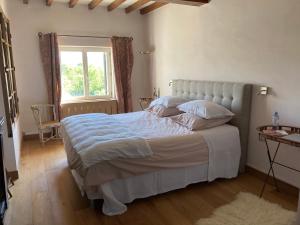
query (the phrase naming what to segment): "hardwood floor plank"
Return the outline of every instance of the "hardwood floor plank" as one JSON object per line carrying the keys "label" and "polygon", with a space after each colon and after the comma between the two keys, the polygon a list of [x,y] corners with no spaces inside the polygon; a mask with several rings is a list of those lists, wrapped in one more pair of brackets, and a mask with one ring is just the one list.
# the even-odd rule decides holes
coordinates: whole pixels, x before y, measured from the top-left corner
{"label": "hardwood floor plank", "polygon": [[[72,178],[68,172],[66,167],[62,170],[57,170],[51,171],[47,173],[47,177],[49,188],[49,193],[51,193],[50,199],[55,220],[57,224],[61,224],[66,225],[71,224],[78,225],[80,224],[76,215],[74,212],[77,209],[74,206],[74,201],[79,198],[82,202],[85,199],[81,197],[79,190],[75,190],[76,195],[73,194],[76,187],[74,183],[71,189],[69,183]],[[76,207],[81,208],[80,204]]]}
{"label": "hardwood floor plank", "polygon": [[32,206],[33,210],[33,216],[32,220],[34,225],[53,225],[54,223],[54,217],[52,211],[52,207],[48,193],[49,192],[35,192],[33,195],[33,200],[32,198],[33,204]]}
{"label": "hardwood floor plank", "polygon": [[185,215],[180,214],[179,210],[173,205],[167,197],[167,196],[162,195],[158,197],[160,198],[156,198],[151,201],[151,202],[157,210],[161,216],[161,219],[166,222],[164,223],[167,224],[172,225],[176,224],[187,225],[193,225],[193,223],[186,218]]}
{"label": "hardwood floor plank", "polygon": [[76,212],[77,217],[78,217],[81,223],[81,224],[96,225],[102,224],[100,219],[99,216],[95,210],[88,208],[86,209],[80,210]]}
{"label": "hardwood floor plank", "polygon": [[[21,154],[21,167],[19,172],[20,178],[15,182],[15,186],[11,189],[13,194],[5,220],[5,225],[123,225],[131,224],[136,225],[193,225],[201,218],[205,218],[210,216],[216,208],[229,203],[234,200],[236,195],[240,192],[249,192],[254,194],[258,194],[262,186],[262,181],[253,175],[245,174],[239,176],[238,178],[229,180],[221,179],[211,183],[203,183],[191,185],[184,189],[174,191],[164,194],[134,201],[128,205],[128,210],[125,214],[111,217],[103,215],[100,211],[89,208],[89,201],[82,196],[74,180],[68,167],[65,153],[61,142],[51,142],[42,147],[36,140],[30,140],[23,143]],[[264,198],[272,202],[277,203],[290,210],[296,210],[297,206],[298,197],[284,192],[277,192],[268,184]]]}
{"label": "hardwood floor plank", "polygon": [[24,163],[26,164],[23,164],[24,171],[21,172],[23,178],[22,182],[18,182],[11,190],[13,194],[13,198],[9,201],[9,208],[7,213],[10,221],[9,225],[11,224],[15,225],[24,224],[29,225],[33,224],[33,218],[32,220],[33,211],[32,202],[31,182],[29,178],[30,176],[30,166],[28,163]]}
{"label": "hardwood floor plank", "polygon": [[156,219],[160,217],[160,214],[153,210],[151,210],[151,207],[142,200],[138,200],[134,202],[133,203],[129,208],[128,206],[128,211],[124,214],[118,216],[118,220],[119,220],[121,224],[125,225],[126,224],[131,224],[140,225],[145,224],[146,220],[148,225],[165,225],[161,222]]}
{"label": "hardwood floor plank", "polygon": [[213,212],[214,208],[206,204],[202,199],[198,198],[197,194],[194,192],[192,188],[187,188],[187,190],[185,191],[180,191],[180,193],[176,192],[168,194],[168,199],[170,200],[171,204],[175,206],[179,211],[180,213],[186,217],[193,223],[195,223],[198,219],[203,217],[207,217]]}

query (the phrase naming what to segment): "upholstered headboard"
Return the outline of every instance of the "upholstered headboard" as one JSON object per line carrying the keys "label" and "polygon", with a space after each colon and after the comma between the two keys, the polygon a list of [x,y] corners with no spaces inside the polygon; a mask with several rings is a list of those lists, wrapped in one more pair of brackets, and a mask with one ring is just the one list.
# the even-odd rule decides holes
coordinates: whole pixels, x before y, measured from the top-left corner
{"label": "upholstered headboard", "polygon": [[235,116],[231,123],[235,126],[239,128],[240,134],[242,153],[240,165],[240,172],[244,172],[246,164],[247,158],[248,138],[249,130],[250,112],[251,108],[252,88],[251,84],[236,83],[224,82],[204,81],[192,80],[172,80],[172,95],[177,96],[184,97],[190,99],[194,99],[207,100],[212,101],[225,107],[232,111],[235,115]]}

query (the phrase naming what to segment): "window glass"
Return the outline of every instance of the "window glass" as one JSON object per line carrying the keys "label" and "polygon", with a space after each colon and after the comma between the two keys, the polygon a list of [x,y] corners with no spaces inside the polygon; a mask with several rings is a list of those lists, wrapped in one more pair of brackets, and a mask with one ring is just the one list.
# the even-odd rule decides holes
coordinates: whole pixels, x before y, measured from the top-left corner
{"label": "window glass", "polygon": [[80,97],[84,96],[84,82],[83,61],[82,52],[74,51],[61,51],[61,68],[62,90],[62,99],[66,100],[75,97]]}
{"label": "window glass", "polygon": [[112,97],[112,80],[111,73],[112,69],[111,60],[111,48],[85,47],[60,47],[61,72],[62,90],[62,101],[77,99],[85,99],[107,97]]}
{"label": "window glass", "polygon": [[89,96],[101,96],[108,95],[107,84],[107,80],[106,59],[106,53],[104,52],[87,52],[88,70],[89,91]]}

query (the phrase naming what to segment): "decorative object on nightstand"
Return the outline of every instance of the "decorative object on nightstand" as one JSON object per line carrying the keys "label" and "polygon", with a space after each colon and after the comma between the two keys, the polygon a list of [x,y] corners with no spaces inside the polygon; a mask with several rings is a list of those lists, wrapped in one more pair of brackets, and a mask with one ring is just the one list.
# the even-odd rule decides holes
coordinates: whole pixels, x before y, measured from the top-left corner
{"label": "decorative object on nightstand", "polygon": [[155,98],[152,97],[142,97],[139,99],[139,103],[142,110],[145,110],[147,107],[148,109],[148,107],[153,99]]}
{"label": "decorative object on nightstand", "polygon": [[[300,170],[290,167],[292,166],[286,165],[276,161],[276,157],[281,145],[282,144],[286,144],[291,146],[298,147],[300,148],[300,128],[296,127],[288,126],[284,126],[280,125],[276,126],[266,125],[268,126],[263,126],[256,128],[259,133],[259,140],[264,141],[265,143],[270,167],[266,176],[263,187],[260,194],[260,197],[262,197],[264,192],[267,181],[271,174],[272,172],[272,175],[276,189],[279,190],[277,181],[275,175],[273,165],[278,165],[294,171],[300,173]],[[271,154],[270,147],[268,143],[268,139],[277,143],[277,146],[274,154],[272,158]]]}

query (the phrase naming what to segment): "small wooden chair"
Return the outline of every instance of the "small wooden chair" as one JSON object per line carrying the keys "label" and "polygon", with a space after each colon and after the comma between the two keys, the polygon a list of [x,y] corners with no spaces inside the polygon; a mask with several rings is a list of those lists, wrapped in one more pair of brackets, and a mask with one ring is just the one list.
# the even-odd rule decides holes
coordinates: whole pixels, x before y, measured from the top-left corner
{"label": "small wooden chair", "polygon": [[[35,104],[37,105],[32,105],[31,108],[38,130],[41,144],[43,144],[53,139],[61,139],[60,134],[60,127],[61,125],[57,118],[55,110],[55,106],[50,104]],[[45,137],[44,133],[50,133],[50,137]]]}

